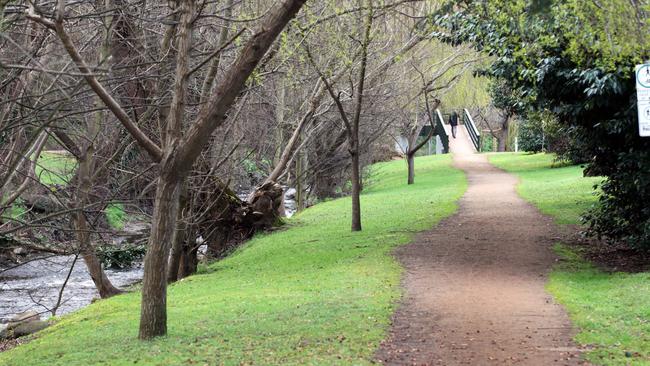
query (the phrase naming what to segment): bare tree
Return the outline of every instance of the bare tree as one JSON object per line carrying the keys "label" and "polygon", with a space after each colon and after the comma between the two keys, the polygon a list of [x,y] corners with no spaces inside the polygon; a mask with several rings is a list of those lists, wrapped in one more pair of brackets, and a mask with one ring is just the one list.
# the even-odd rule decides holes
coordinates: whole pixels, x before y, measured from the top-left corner
{"label": "bare tree", "polygon": [[361,213],[360,198],[361,186],[359,156],[360,155],[359,142],[359,125],[363,104],[364,84],[366,80],[366,76],[368,59],[368,49],[371,41],[370,37],[373,20],[373,12],[372,1],[368,0],[368,8],[364,23],[363,32],[363,38],[360,44],[360,65],[355,83],[355,101],[351,118],[345,109],[341,100],[341,93],[336,92],[328,79],[318,67],[313,60],[313,56],[309,56],[328,92],[330,96],[335,103],[341,119],[345,126],[351,163],[352,205],[352,220],[351,227],[352,231],[361,231],[362,227],[361,222]]}
{"label": "bare tree", "polygon": [[34,7],[29,8],[27,17],[55,31],[69,55],[84,76],[87,83],[144,150],[148,152],[153,160],[160,162],[160,172],[158,178],[151,232],[146,256],[143,282],[140,329],[140,339],[147,339],[166,334],[167,328],[166,302],[167,268],[169,251],[174,238],[181,186],[193,164],[210,138],[212,132],[224,122],[226,114],[243,88],[246,81],[280,32],[302,6],[306,0],[287,0],[277,3],[267,14],[259,27],[241,51],[238,58],[225,74],[201,109],[194,123],[183,133],[184,107],[189,73],[189,61],[192,44],[192,31],[195,14],[195,4],[193,0],[179,1],[176,11],[181,15],[177,38],[178,48],[172,101],[166,130],[167,136],[160,147],[143,132],[117,101],[95,76],[75,46],[64,25],[65,1],[59,1],[52,21],[37,13]]}

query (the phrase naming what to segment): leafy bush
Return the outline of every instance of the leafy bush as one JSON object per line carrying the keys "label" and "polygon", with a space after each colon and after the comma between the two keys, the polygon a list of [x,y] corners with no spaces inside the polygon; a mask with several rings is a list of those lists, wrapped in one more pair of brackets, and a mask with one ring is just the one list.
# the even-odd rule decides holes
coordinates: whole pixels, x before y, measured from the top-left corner
{"label": "leafy bush", "polygon": [[121,246],[107,245],[102,245],[97,248],[97,253],[104,268],[121,269],[127,268],[133,266],[134,263],[142,260],[146,252],[146,248],[144,245],[126,244]]}
{"label": "leafy bush", "polygon": [[566,137],[565,132],[555,116],[548,111],[542,111],[540,112],[532,112],[528,113],[521,123],[519,131],[519,146],[521,151],[536,152],[558,152],[563,145],[563,141]]}
{"label": "leafy bush", "polygon": [[481,135],[481,146],[480,148],[482,152],[488,152],[495,151],[494,140],[494,139],[491,134],[485,133]]}
{"label": "leafy bush", "polygon": [[118,230],[124,229],[123,228],[128,216],[124,209],[124,205],[117,203],[113,203],[108,205],[104,211],[108,222],[111,227]]}

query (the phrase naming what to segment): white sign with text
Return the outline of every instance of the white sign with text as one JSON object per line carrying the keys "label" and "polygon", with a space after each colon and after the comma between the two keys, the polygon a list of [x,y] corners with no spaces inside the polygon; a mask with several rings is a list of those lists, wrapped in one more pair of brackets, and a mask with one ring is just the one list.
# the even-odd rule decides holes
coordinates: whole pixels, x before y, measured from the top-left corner
{"label": "white sign with text", "polygon": [[635,70],[636,78],[637,102],[639,125],[639,135],[643,137],[650,137],[650,63],[647,64],[637,65]]}

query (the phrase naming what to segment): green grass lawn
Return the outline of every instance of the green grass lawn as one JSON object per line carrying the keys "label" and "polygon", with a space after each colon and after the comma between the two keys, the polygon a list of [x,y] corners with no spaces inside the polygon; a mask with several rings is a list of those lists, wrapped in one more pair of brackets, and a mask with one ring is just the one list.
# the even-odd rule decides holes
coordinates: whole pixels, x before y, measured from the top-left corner
{"label": "green grass lawn", "polygon": [[[650,365],[650,273],[631,274],[627,273],[605,273],[584,260],[574,249],[558,244],[555,249],[563,260],[551,273],[548,289],[567,309],[574,323],[581,330],[574,339],[579,343],[593,348],[585,354],[585,358],[597,365]],[[583,178],[581,169],[576,166],[553,168],[553,156],[544,154],[527,155],[523,154],[495,154],[488,157],[492,163],[519,176],[521,180],[518,190],[522,197],[533,203],[543,212],[553,217],[561,224],[579,224],[579,215],[596,202],[592,187],[600,178]]]}
{"label": "green grass lawn", "polygon": [[98,302],[69,316],[64,316],[34,340],[13,350],[0,354],[0,365],[84,365],[95,364],[118,365],[208,365],[273,364],[292,365],[333,364],[356,365],[369,364],[373,354],[384,337],[400,293],[399,282],[401,269],[389,252],[397,246],[409,242],[414,232],[427,229],[456,210],[456,201],[466,189],[464,174],[450,167],[450,155],[416,159],[416,185],[406,186],[406,164],[402,161],[376,164],[368,187],[362,196],[363,232],[350,233],[350,199],[345,198],[323,203],[306,210],[290,221],[287,230],[254,238],[232,256],[209,266],[204,274],[192,276],[170,287],[168,297],[169,335],[147,343],[137,339],[140,293],[133,293]]}

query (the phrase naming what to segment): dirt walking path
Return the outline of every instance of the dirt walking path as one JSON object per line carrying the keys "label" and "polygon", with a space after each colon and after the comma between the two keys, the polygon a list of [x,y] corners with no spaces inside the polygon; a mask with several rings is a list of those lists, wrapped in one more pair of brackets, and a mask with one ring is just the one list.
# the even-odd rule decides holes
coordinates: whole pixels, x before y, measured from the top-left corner
{"label": "dirt walking path", "polygon": [[572,326],[563,308],[556,304],[544,288],[548,273],[555,260],[551,247],[560,230],[546,217],[518,196],[515,190],[516,178],[490,165],[484,155],[474,154],[463,127],[459,125],[459,137],[451,142],[455,166],[466,171],[470,186],[461,200],[459,211],[431,231],[420,234],[412,244],[400,248],[395,254],[406,269],[404,281],[405,293],[402,303],[394,316],[389,336],[376,355],[376,362],[393,365],[580,365],[578,349],[571,342]]}

